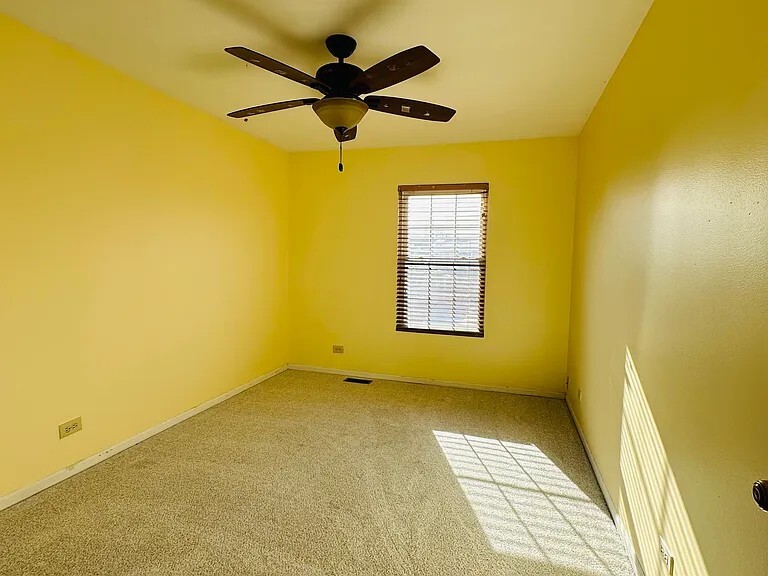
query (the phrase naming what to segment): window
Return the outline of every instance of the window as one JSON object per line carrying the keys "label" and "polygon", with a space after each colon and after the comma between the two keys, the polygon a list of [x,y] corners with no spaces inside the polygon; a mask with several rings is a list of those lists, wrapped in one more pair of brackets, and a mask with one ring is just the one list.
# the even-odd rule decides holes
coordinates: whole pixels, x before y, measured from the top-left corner
{"label": "window", "polygon": [[484,333],[484,315],[486,256],[486,234],[488,183],[473,184],[399,186],[396,330],[404,331],[482,337]]}

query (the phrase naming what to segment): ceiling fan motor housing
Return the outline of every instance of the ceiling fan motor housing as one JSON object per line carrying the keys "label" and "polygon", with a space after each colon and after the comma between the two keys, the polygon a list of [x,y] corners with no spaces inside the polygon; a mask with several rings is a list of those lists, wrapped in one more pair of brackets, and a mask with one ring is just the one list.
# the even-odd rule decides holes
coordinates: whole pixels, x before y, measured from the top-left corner
{"label": "ceiling fan motor housing", "polygon": [[332,89],[327,95],[333,97],[353,97],[357,96],[352,87],[352,82],[363,73],[362,69],[352,64],[340,62],[325,64],[317,70],[315,78]]}

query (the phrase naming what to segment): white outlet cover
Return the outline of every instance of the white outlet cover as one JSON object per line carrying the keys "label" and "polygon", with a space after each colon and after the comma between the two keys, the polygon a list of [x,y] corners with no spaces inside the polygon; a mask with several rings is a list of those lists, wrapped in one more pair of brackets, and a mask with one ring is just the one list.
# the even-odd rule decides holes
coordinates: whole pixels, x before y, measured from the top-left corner
{"label": "white outlet cover", "polygon": [[667,570],[667,573],[671,576],[673,576],[674,570],[674,557],[669,546],[663,538],[662,536],[659,536],[660,550],[662,561]]}

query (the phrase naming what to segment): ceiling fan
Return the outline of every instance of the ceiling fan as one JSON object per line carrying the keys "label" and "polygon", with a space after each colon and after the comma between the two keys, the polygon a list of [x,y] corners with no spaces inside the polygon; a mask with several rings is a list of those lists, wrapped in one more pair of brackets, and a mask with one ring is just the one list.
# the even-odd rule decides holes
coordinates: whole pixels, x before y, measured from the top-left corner
{"label": "ceiling fan", "polygon": [[[226,52],[249,63],[319,91],[323,94],[323,98],[305,98],[260,105],[230,112],[229,117],[247,119],[252,116],[302,106],[310,105],[322,122],[332,129],[341,149],[342,143],[356,139],[357,126],[369,109],[380,112],[431,121],[448,122],[457,112],[450,108],[426,102],[394,97],[369,95],[361,98],[363,94],[370,94],[389,87],[422,73],[439,63],[440,59],[425,46],[417,46],[401,52],[378,63],[365,70],[344,61],[352,55],[357,45],[352,37],[342,34],[334,34],[327,37],[325,44],[329,51],[339,61],[323,65],[317,71],[314,77],[271,58],[241,46],[225,48]],[[339,170],[344,170],[340,157]]]}

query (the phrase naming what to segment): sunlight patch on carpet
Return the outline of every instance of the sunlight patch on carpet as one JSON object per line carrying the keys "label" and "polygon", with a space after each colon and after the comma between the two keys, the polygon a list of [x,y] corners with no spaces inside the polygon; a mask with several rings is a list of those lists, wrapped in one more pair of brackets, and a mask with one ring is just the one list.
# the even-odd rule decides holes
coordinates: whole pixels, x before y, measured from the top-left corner
{"label": "sunlight patch on carpet", "polygon": [[615,537],[610,531],[614,526],[603,510],[595,503],[535,445],[509,442],[442,431],[432,431],[455,475],[482,528],[491,547],[497,552],[579,570],[594,576],[611,576],[624,573],[613,567],[621,565],[623,560],[617,550]]}

